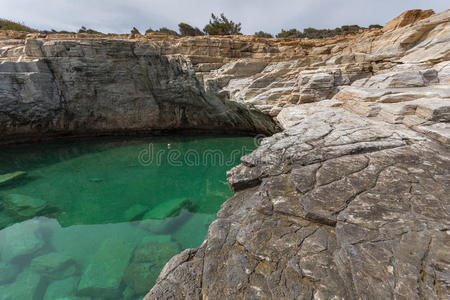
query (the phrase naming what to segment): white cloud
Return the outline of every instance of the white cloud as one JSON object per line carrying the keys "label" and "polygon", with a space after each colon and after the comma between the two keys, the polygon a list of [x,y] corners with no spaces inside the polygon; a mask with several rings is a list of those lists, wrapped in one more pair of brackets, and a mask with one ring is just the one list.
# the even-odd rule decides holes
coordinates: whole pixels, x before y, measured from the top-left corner
{"label": "white cloud", "polygon": [[105,32],[113,32],[126,33],[134,26],[143,31],[150,27],[156,30],[162,26],[177,29],[177,23],[184,22],[202,28],[208,22],[211,12],[218,14],[224,12],[226,16],[235,21],[242,23],[243,33],[250,34],[260,30],[276,33],[282,29],[311,27],[320,28],[333,28],[346,24],[357,24],[363,26],[374,24],[383,24],[398,15],[404,10],[416,8],[430,8],[440,11],[448,8],[448,0],[379,0],[375,1],[371,0],[230,0],[226,1],[214,0],[167,0],[163,1],[149,0],[45,0],[38,1],[31,0],[0,0],[1,17],[22,22],[37,29],[78,30],[82,25]]}

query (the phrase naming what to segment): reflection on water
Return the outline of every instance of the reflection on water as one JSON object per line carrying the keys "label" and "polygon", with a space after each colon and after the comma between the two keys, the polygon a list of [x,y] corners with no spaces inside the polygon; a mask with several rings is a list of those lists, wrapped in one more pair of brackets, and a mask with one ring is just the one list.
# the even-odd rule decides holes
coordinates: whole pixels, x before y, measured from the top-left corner
{"label": "reflection on water", "polygon": [[[255,147],[251,138],[235,137],[181,137],[177,136],[127,140],[117,140],[83,141],[0,148],[0,175],[21,171],[25,171],[26,175],[0,183],[0,299],[140,299],[152,286],[165,263],[174,255],[183,249],[198,247],[203,240],[208,228],[220,206],[231,194],[227,185],[225,173],[230,167],[227,161],[235,165],[240,162],[235,150],[251,150]],[[219,163],[210,160],[206,163],[187,164],[182,160],[187,152],[203,153],[212,150],[220,150],[223,154],[223,162]],[[155,153],[162,153],[160,159],[144,164],[139,160],[139,154],[150,146]],[[168,160],[168,149],[180,152],[181,164]]]}

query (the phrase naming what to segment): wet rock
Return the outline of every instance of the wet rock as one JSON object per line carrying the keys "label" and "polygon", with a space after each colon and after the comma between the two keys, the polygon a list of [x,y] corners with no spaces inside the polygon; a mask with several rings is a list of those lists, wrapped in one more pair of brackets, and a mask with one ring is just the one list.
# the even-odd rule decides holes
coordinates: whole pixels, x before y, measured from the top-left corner
{"label": "wet rock", "polygon": [[7,213],[13,216],[16,216],[20,218],[28,218],[43,215],[57,211],[57,208],[53,208],[48,205],[48,203],[40,199],[39,199],[25,195],[17,194],[9,194],[2,197],[4,207]]}
{"label": "wet rock", "polygon": [[209,226],[215,218],[215,215],[202,214],[196,213],[185,223],[179,227],[177,231],[173,233],[173,238],[180,244],[183,249],[190,248],[195,248],[199,246],[203,241]]}
{"label": "wet rock", "polygon": [[127,292],[133,296],[141,296],[147,292],[154,284],[159,274],[167,261],[173,256],[181,250],[177,242],[170,241],[170,236],[161,236],[163,237],[154,236],[154,237],[145,239],[135,250],[132,261],[128,267],[124,276],[124,280],[131,291]]}
{"label": "wet rock", "polygon": [[183,198],[176,198],[168,201],[164,201],[156,206],[143,216],[144,219],[165,219],[170,217],[174,217],[178,215],[182,209],[186,209],[191,210],[195,208],[195,206],[191,200]]}
{"label": "wet rock", "polygon": [[6,174],[0,175],[0,186],[3,185],[5,185],[14,181],[22,178],[26,176],[27,173],[23,171],[19,171],[15,172]]}
{"label": "wet rock", "polygon": [[39,226],[39,221],[34,220],[16,224],[9,227],[0,232],[0,247],[2,260],[7,262],[14,261],[20,261],[23,259],[27,259],[36,255],[43,249],[46,243],[43,239]]}
{"label": "wet rock", "polygon": [[146,219],[145,220],[146,216],[144,216],[142,221],[139,223],[139,227],[148,231],[155,234],[165,234],[173,232],[178,228],[184,224],[193,214],[183,209],[178,216],[164,219],[161,220],[157,219]]}
{"label": "wet rock", "polygon": [[74,260],[67,256],[56,252],[46,254],[35,258],[30,262],[30,268],[37,273],[41,274],[43,276],[53,279],[63,279],[74,275],[79,271],[77,266]]}
{"label": "wet rock", "polygon": [[29,299],[39,299],[41,298],[45,288],[45,284],[44,284],[39,275],[33,272],[28,269],[26,269],[18,275],[14,283],[4,286],[3,290],[0,289],[2,299],[6,300]]}
{"label": "wet rock", "polygon": [[11,264],[0,262],[0,285],[14,281],[16,277],[19,273],[20,272],[20,268],[18,266]]}
{"label": "wet rock", "polygon": [[79,298],[74,296],[79,281],[79,277],[70,277],[65,279],[61,280],[52,281],[48,286],[45,294],[43,300],[68,299],[73,299],[73,296],[76,300]]}
{"label": "wet rock", "polygon": [[148,207],[143,205],[137,204],[135,204],[126,210],[124,214],[124,218],[127,220],[132,221],[138,220],[142,218],[148,210]]}
{"label": "wet rock", "polygon": [[[126,242],[119,239],[110,239],[103,242],[97,252],[93,255],[89,264],[85,269],[78,286],[78,294],[84,296],[102,297],[110,299],[116,299],[120,297],[121,293],[121,282],[133,251],[133,248]],[[122,259],[117,259],[118,256]]]}

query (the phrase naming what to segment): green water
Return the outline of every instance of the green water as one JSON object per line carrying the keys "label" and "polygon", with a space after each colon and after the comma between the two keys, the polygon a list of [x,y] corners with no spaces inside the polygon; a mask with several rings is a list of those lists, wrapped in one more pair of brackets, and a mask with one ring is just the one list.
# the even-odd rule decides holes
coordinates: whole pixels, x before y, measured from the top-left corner
{"label": "green water", "polygon": [[46,143],[0,148],[0,175],[25,170],[26,176],[0,184],[0,300],[33,299],[140,299],[153,285],[162,268],[171,257],[182,250],[199,246],[222,203],[232,195],[226,180],[226,171],[239,163],[239,158],[256,148],[253,139],[245,137],[190,136],[166,136],[160,137],[125,139],[103,139]]}

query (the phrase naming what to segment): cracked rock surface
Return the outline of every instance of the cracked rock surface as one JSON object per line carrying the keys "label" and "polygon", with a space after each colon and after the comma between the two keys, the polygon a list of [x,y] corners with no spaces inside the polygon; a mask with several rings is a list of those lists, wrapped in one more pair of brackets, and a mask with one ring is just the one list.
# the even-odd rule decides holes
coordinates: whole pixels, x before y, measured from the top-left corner
{"label": "cracked rock surface", "polygon": [[224,203],[200,248],[187,250],[172,259],[166,266],[146,299],[313,299],[445,299],[450,293],[450,217],[450,157],[448,147],[400,124],[390,124],[375,118],[366,118],[345,110],[338,101],[324,101],[316,103],[287,108],[279,114],[284,131],[265,139],[257,150],[242,158],[242,164],[228,172],[230,186],[236,191],[235,196]]}

